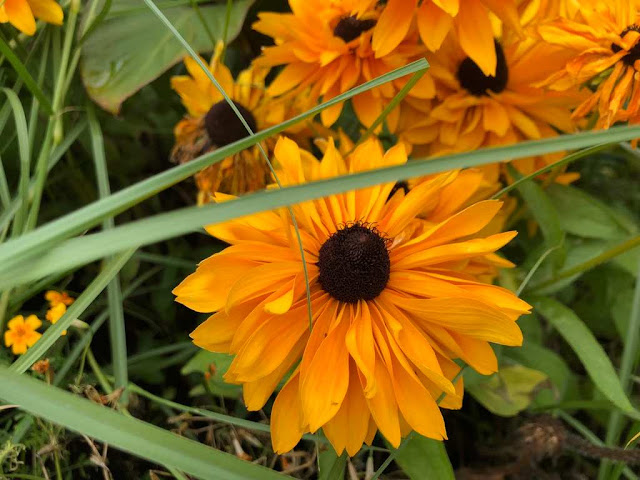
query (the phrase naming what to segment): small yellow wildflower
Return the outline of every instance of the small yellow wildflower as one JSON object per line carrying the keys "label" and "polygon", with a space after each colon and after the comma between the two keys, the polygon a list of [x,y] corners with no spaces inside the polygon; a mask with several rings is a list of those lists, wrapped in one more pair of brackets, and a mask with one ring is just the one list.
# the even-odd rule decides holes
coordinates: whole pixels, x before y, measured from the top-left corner
{"label": "small yellow wildflower", "polygon": [[[49,309],[46,314],[46,320],[50,322],[51,324],[55,324],[65,313],[67,309],[65,303],[58,303]],[[67,331],[65,329],[62,333],[62,335],[66,335]]]}
{"label": "small yellow wildflower", "polygon": [[36,330],[41,327],[42,323],[36,315],[30,315],[25,319],[21,314],[11,319],[8,323],[8,328],[4,335],[4,339],[6,347],[12,347],[13,354],[17,355],[26,353],[27,349],[33,346],[42,335]]}
{"label": "small yellow wildflower", "polygon": [[65,292],[61,292],[50,290],[45,293],[45,299],[50,303],[50,307],[54,307],[60,304],[67,306],[71,305],[75,300]]}

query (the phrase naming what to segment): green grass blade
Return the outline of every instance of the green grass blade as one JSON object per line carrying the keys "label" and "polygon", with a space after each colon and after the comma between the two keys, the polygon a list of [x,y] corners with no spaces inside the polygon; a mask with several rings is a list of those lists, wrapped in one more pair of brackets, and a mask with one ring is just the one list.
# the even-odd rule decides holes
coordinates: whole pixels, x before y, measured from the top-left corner
{"label": "green grass blade", "polygon": [[11,48],[5,42],[1,37],[0,39],[0,54],[4,55],[29,90],[38,100],[48,114],[52,114],[53,110],[52,106],[48,99],[44,94],[25,66],[15,54]]}
{"label": "green grass blade", "polygon": [[[249,135],[254,135],[254,132],[247,121],[239,110],[237,105],[231,99],[209,69],[202,59],[155,4],[150,0],[143,0],[147,5],[158,18],[162,21],[172,34],[183,46],[223,97],[226,102],[240,121]],[[288,211],[294,228],[301,258],[306,289],[309,330],[312,330],[313,318],[311,303],[311,293],[306,259],[298,224],[292,208],[288,206]],[[280,189],[283,188],[279,178],[262,144],[258,143],[257,146],[274,179]],[[225,43],[227,38],[227,30],[231,9],[232,2],[228,1],[226,11],[225,31],[223,37]]]}
{"label": "green grass blade", "polygon": [[[75,125],[61,143],[53,152],[48,167],[48,173],[55,166],[62,156],[77,139],[87,125],[86,120]],[[0,231],[11,221],[20,207],[20,198],[15,198],[8,207],[4,210],[0,216]],[[29,185],[29,197],[31,197],[35,188],[36,180],[32,179]]]}
{"label": "green grass blade", "polygon": [[[281,132],[303,120],[312,117],[331,106],[349,99],[354,96],[388,82],[427,68],[427,61],[421,59],[354,88],[291,119],[197,158],[182,165],[174,167],[120,191],[104,199],[82,208],[71,214],[49,223],[28,234],[21,237],[19,241],[8,242],[0,247],[0,265],[7,265],[15,259],[31,255],[37,255],[48,248],[53,240],[59,240],[81,232],[99,223],[104,219],[115,215],[175,184],[195,174],[204,168]],[[640,137],[640,126],[635,134]],[[629,139],[625,135],[622,139]]]}
{"label": "green grass blade", "polygon": [[288,478],[276,472],[248,462],[128,416],[123,415],[109,408],[101,406],[25,375],[21,375],[4,367],[0,367],[0,397],[7,403],[20,405],[22,409],[47,420],[153,462],[170,466],[201,479],[210,480],[245,480],[255,478],[263,480],[274,480]]}
{"label": "green grass blade", "polygon": [[551,325],[555,328],[572,348],[581,361],[594,384],[611,402],[623,411],[630,411],[634,410],[620,382],[610,359],[593,334],[572,310],[552,298],[546,297],[533,298],[532,303],[536,311],[547,319]]}
{"label": "green grass blade", "polygon": [[[107,287],[107,292],[109,316],[109,328],[113,369],[115,380],[115,388],[124,388],[128,383],[128,371],[126,337],[126,331],[123,308],[123,299],[119,277],[117,273]],[[99,197],[104,198],[110,195],[110,188],[104,146],[103,135],[92,104],[88,103],[87,107],[88,119],[92,150],[96,173]],[[103,230],[111,230],[114,226],[114,218],[108,218],[103,221]],[[127,394],[123,393],[120,399],[123,403],[127,404]]]}
{"label": "green grass blade", "polygon": [[[441,157],[426,161],[411,161],[406,164],[318,181],[244,196],[235,200],[219,204],[210,204],[199,207],[189,207],[158,215],[117,227],[110,231],[68,240],[56,246],[48,248],[47,252],[23,262],[10,256],[0,272],[0,289],[27,282],[51,273],[72,268],[126,249],[164,240],[198,230],[204,225],[221,222],[247,215],[346,191],[464,167],[482,165],[511,158],[518,158],[560,150],[603,143],[602,138],[630,139],[640,135],[640,127],[623,127],[601,132],[590,132],[512,145]],[[8,242],[0,247],[0,251],[10,251]],[[14,243],[16,250],[21,245]],[[77,215],[72,214],[62,219]]]}
{"label": "green grass blade", "polygon": [[640,246],[640,234],[626,240],[604,252],[584,262],[567,269],[559,272],[551,279],[542,281],[531,286],[530,293],[540,294],[556,284],[564,280],[587,271],[624,253]]}
{"label": "green grass blade", "polygon": [[49,328],[33,347],[30,348],[27,352],[11,365],[11,370],[19,373],[23,373],[29,369],[31,365],[47,352],[47,351],[60,337],[63,331],[68,329],[73,320],[79,317],[86,309],[104,289],[107,285],[116,275],[133,254],[136,249],[131,249],[123,252],[108,263],[105,266],[101,272],[89,285],[67,310],[57,323]]}
{"label": "green grass blade", "polygon": [[13,230],[16,234],[21,232],[26,216],[28,207],[29,199],[30,155],[29,142],[29,136],[25,113],[17,94],[8,88],[2,88],[1,90],[6,96],[13,113],[17,135],[19,151],[20,167],[20,174],[18,186],[18,206],[13,227]]}
{"label": "green grass blade", "polygon": [[492,199],[498,199],[510,192],[526,181],[531,180],[545,173],[549,172],[562,166],[567,165],[577,160],[611,147],[615,143],[607,143],[591,147],[569,154],[560,160],[544,167],[528,175],[519,178],[496,193],[492,197]]}

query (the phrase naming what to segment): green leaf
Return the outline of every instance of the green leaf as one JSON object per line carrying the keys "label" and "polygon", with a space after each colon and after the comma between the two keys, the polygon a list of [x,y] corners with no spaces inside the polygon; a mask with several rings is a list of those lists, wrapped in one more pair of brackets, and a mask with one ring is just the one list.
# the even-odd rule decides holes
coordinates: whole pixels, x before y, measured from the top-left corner
{"label": "green leaf", "polygon": [[228,397],[237,398],[241,392],[242,387],[238,385],[229,384],[224,381],[223,376],[233,360],[233,356],[225,354],[212,352],[201,350],[192,357],[181,369],[181,373],[185,375],[196,372],[201,374],[210,373],[211,375],[208,384],[211,391],[216,394]]}
{"label": "green leaf", "polygon": [[557,301],[548,297],[539,297],[532,300],[533,307],[556,329],[572,348],[580,360],[594,384],[602,393],[606,397],[619,408],[624,411],[630,411],[634,410],[621,385],[615,370],[608,356],[593,334],[573,311]]}
{"label": "green leaf", "polygon": [[319,480],[344,480],[344,474],[347,461],[347,455],[345,451],[339,457],[330,445],[320,447],[319,468]]}
{"label": "green leaf", "polygon": [[[100,22],[87,38],[83,46],[80,67],[81,77],[91,98],[103,108],[114,113],[118,112],[123,101],[183,58],[184,50],[171,33],[162,28],[155,15],[144,6],[128,0],[114,0],[108,15]],[[196,51],[213,50],[207,27],[217,40],[222,40],[224,30],[226,6],[222,4],[203,5],[199,7],[207,28],[201,21],[196,10],[189,5],[182,4],[178,6],[163,8],[163,12],[175,27]],[[254,0],[235,0],[232,5],[229,23],[227,42],[233,40],[239,33],[248,9]]]}
{"label": "green leaf", "polygon": [[125,415],[29,377],[9,370],[0,366],[0,398],[10,404],[15,404],[34,415],[96,439],[109,445],[154,462],[172,467],[201,479],[210,480],[245,480],[253,478],[264,480],[275,480],[288,478],[272,470],[245,461],[142,421]]}
{"label": "green leaf", "polygon": [[620,239],[631,233],[620,224],[609,207],[590,195],[574,187],[557,184],[552,184],[547,188],[547,192],[553,203],[559,215],[560,225],[564,231],[581,237],[605,239]]}
{"label": "green leaf", "polygon": [[571,372],[564,359],[552,350],[532,342],[527,338],[521,348],[508,349],[506,353],[510,358],[515,360],[527,367],[537,370],[546,374],[557,389],[555,401],[557,402],[563,399],[571,377]]}
{"label": "green leaf", "polygon": [[411,480],[454,480],[455,476],[443,442],[427,438],[416,434],[408,441],[404,447],[397,455],[395,460]]}
{"label": "green leaf", "polygon": [[[466,382],[465,386],[469,393],[486,408],[494,414],[507,417],[516,415],[529,406],[532,401],[537,386],[547,379],[547,375],[539,371],[519,365],[502,367],[497,373],[489,377],[484,377],[480,380],[473,382]],[[472,378],[473,374],[468,376]]]}
{"label": "green leaf", "polygon": [[[554,204],[550,198],[539,185],[532,180],[521,183],[517,188],[518,191],[529,208],[530,213],[539,225],[545,239],[545,243],[549,249],[557,248],[563,244],[564,237],[564,233],[562,229],[559,216]],[[522,177],[514,168],[509,165],[508,167],[511,174],[516,178]],[[556,259],[561,258],[556,251],[553,255]]]}

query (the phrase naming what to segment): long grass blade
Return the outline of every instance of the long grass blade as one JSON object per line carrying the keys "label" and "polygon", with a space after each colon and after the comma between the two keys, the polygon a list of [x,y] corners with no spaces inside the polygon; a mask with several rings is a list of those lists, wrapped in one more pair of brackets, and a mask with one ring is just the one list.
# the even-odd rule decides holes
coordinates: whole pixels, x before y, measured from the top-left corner
{"label": "long grass blade", "polygon": [[[388,182],[393,182],[419,176],[465,167],[478,166],[512,158],[518,158],[571,148],[576,148],[603,143],[602,138],[621,140],[640,136],[640,127],[623,127],[601,132],[571,135],[509,146],[498,147],[422,161],[411,161],[406,164],[287,187],[281,190],[272,190],[253,194],[220,204],[210,204],[199,207],[189,207],[158,215],[117,227],[110,231],[85,236],[68,240],[50,249],[44,254],[23,263],[13,260],[13,265],[4,265],[0,273],[0,289],[17,284],[24,283],[57,271],[66,270],[132,247],[136,247],[164,240],[198,230],[204,225],[216,223],[329,195]],[[0,251],[8,246],[8,242],[0,247]]]}
{"label": "long grass blade", "polygon": [[104,199],[82,208],[71,214],[49,223],[28,234],[21,236],[20,241],[9,241],[0,247],[0,265],[4,266],[24,256],[37,255],[48,248],[52,241],[62,239],[81,232],[100,223],[104,219],[115,215],[167,188],[193,175],[204,168],[281,132],[301,121],[314,116],[326,108],[349,99],[356,95],[388,82],[427,68],[427,61],[421,59],[354,88],[291,119],[197,158],[182,165],[174,167],[120,191]]}
{"label": "long grass blade", "polygon": [[[123,299],[119,277],[117,273],[107,286],[107,294],[110,326],[109,327],[112,360],[115,379],[115,388],[124,388],[128,383],[128,371],[126,337],[126,331],[123,308]],[[110,195],[110,188],[102,132],[96,116],[94,107],[90,102],[87,106],[88,119],[92,150],[96,173],[99,196],[104,198]],[[105,231],[114,228],[114,218],[108,218],[103,221],[103,227]],[[126,405],[128,396],[125,391],[119,399]]]}
{"label": "long grass blade", "polygon": [[16,234],[20,233],[25,220],[28,207],[29,198],[28,198],[30,170],[30,159],[29,136],[25,113],[21,103],[16,93],[7,88],[0,89],[6,96],[13,113],[17,135],[19,151],[20,167],[20,174],[18,186],[18,207],[14,224],[13,230]]}
{"label": "long grass blade", "polygon": [[[183,46],[223,97],[226,102],[240,121],[249,135],[254,135],[255,133],[230,97],[205,64],[201,58],[155,4],[150,0],[144,0],[147,5],[158,18],[162,21],[172,34]],[[306,290],[309,331],[312,327],[313,319],[311,301],[311,293],[306,259],[298,224],[292,208],[288,207],[288,213],[292,221],[296,236],[302,263]],[[261,143],[256,144],[279,188],[283,188],[279,178],[266,152]],[[228,21],[231,9],[231,2],[227,2],[225,30],[223,37],[226,43]]]}
{"label": "long grass blade", "polygon": [[123,415],[111,409],[96,404],[55,387],[51,386],[25,375],[21,375],[4,367],[0,367],[0,396],[5,402],[18,405],[32,414],[84,434],[115,447],[153,462],[170,466],[201,479],[210,480],[246,480],[252,478],[258,478],[262,480],[280,480],[286,477],[274,471],[242,460],[229,454],[224,453],[129,416]]}
{"label": "long grass blade", "polygon": [[11,48],[5,42],[1,37],[0,39],[0,52],[9,62],[29,90],[38,100],[48,114],[52,114],[53,110],[52,106],[48,99],[44,94],[25,66],[15,54]]}

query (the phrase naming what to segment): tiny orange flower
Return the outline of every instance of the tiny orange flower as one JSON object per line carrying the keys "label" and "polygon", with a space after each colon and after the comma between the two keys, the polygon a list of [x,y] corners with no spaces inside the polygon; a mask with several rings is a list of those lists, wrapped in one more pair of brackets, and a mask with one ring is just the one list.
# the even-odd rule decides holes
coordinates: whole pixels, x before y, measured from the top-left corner
{"label": "tiny orange flower", "polygon": [[45,298],[49,303],[51,307],[55,307],[60,304],[67,306],[71,305],[75,300],[65,292],[61,292],[50,290],[45,293]]}
{"label": "tiny orange flower", "polygon": [[[65,303],[58,303],[49,309],[46,314],[46,320],[52,324],[56,324],[59,319],[64,315],[67,309]],[[62,333],[62,335],[66,335],[67,331],[65,329]]]}
{"label": "tiny orange flower", "polygon": [[26,353],[27,349],[33,346],[42,335],[36,330],[41,327],[42,323],[36,315],[29,315],[26,319],[21,315],[17,315],[8,322],[8,328],[4,335],[4,339],[6,347],[11,347],[13,354],[18,355]]}

